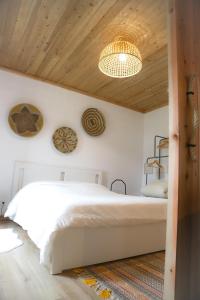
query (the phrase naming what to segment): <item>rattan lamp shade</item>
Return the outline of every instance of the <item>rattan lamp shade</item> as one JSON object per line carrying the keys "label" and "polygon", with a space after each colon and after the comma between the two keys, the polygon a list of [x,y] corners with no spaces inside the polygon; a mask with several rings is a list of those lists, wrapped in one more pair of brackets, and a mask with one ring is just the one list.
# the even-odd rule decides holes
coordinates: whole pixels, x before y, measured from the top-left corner
{"label": "rattan lamp shade", "polygon": [[98,65],[101,72],[108,76],[118,78],[122,78],[129,77],[135,75],[142,70],[142,61],[140,53],[137,47],[128,41],[119,40],[111,43],[106,46],[100,54],[99,65]]}

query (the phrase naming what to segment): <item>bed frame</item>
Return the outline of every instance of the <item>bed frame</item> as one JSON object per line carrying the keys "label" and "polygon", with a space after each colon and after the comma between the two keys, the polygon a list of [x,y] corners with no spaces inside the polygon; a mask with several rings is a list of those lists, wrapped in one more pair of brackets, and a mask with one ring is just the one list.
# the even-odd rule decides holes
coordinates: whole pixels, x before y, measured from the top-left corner
{"label": "bed frame", "polygon": [[[68,228],[59,232],[54,239],[50,248],[50,253],[45,254],[46,260],[41,262],[47,266],[51,274],[57,274],[67,269],[100,263],[158,251],[165,250],[166,222],[156,222],[147,224],[140,224],[129,226],[114,227],[80,228]],[[44,180],[79,181],[102,183],[102,172],[97,170],[83,169],[61,166],[55,166],[26,162],[16,162],[14,169],[12,195],[14,196],[19,189],[31,182]]]}
{"label": "bed frame", "polygon": [[65,270],[73,268],[91,265],[126,258],[159,251],[164,250],[165,248],[166,222],[156,222],[158,223],[144,224],[140,224],[129,226],[123,226],[119,227],[115,226],[111,227],[87,228],[69,228],[66,230],[60,231],[57,235],[51,248],[51,253],[46,256],[50,259],[44,262],[51,274],[58,274]]}

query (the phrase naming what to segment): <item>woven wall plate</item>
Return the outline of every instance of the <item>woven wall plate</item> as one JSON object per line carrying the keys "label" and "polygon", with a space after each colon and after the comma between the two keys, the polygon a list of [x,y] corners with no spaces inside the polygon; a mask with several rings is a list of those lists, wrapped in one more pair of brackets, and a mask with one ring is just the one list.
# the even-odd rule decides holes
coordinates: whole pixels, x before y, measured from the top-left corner
{"label": "woven wall plate", "polygon": [[82,118],[82,125],[85,130],[89,135],[94,136],[98,136],[102,134],[104,132],[105,128],[105,120],[102,114],[98,109],[94,108],[89,108],[83,113]]}
{"label": "woven wall plate", "polygon": [[76,147],[78,142],[78,139],[75,131],[70,128],[66,127],[60,127],[62,128],[58,128],[54,133],[52,138],[53,140],[54,145],[58,151],[62,152],[63,153],[69,153],[73,151]]}
{"label": "woven wall plate", "polygon": [[16,106],[12,108],[9,114],[8,121],[10,126],[15,133],[21,136],[27,137],[31,137],[36,135],[42,129],[43,125],[43,117],[40,111],[34,106],[30,104],[23,103],[23,104],[16,105]]}

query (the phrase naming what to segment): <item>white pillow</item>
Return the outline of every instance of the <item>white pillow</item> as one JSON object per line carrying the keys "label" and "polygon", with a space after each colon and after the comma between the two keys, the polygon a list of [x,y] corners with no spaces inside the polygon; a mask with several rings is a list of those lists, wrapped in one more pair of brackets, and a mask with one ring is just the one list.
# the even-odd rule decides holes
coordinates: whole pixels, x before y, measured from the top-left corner
{"label": "white pillow", "polygon": [[141,193],[145,196],[149,197],[164,198],[168,198],[168,182],[165,180],[157,180],[152,183],[143,187],[141,190]]}

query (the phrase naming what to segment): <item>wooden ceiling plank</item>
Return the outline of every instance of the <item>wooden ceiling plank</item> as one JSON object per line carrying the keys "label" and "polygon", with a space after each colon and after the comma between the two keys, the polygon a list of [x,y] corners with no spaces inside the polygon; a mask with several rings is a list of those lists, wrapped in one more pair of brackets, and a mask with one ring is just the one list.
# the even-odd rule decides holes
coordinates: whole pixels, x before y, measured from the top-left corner
{"label": "wooden ceiling plank", "polygon": [[[62,70],[63,61],[65,61],[67,56],[69,56],[73,52],[76,47],[84,38],[87,34],[87,29],[88,31],[87,25],[90,20],[95,12],[99,10],[101,5],[102,5],[102,1],[93,1],[95,5],[90,6],[90,1],[82,1],[82,8],[74,6],[73,12],[71,12],[67,22],[64,18],[65,24],[59,35],[59,42],[57,41],[54,46],[50,48],[44,60],[37,71],[37,75],[46,76],[50,79],[56,78],[56,81],[59,81],[55,75],[57,68],[60,74]],[[50,65],[52,57],[55,64],[52,64],[50,71],[48,66],[48,73],[46,70],[46,65],[47,67],[50,61]],[[105,3],[111,3],[117,0],[113,0]],[[55,53],[56,48],[56,54],[57,60],[54,59]],[[81,22],[77,17],[81,16]],[[69,14],[69,10],[65,13]],[[60,42],[60,47],[57,46]],[[53,73],[53,75],[50,74]]]}
{"label": "wooden ceiling plank", "polygon": [[[83,0],[0,0],[0,7],[0,54],[0,65],[38,78],[91,96],[136,110],[144,111],[167,102],[167,47],[166,0]],[[119,34],[134,39],[134,43],[139,47],[143,58],[143,69],[137,76],[125,79],[113,79],[102,74],[98,68],[98,61],[101,50]]]}
{"label": "wooden ceiling plank", "polygon": [[157,89],[151,92],[152,93],[141,94],[141,96],[138,96],[134,101],[132,97],[132,102],[131,99],[128,99],[127,101],[128,103],[132,103],[134,106],[141,103],[145,103],[144,106],[145,104],[150,105],[148,104],[148,100],[151,99],[153,100],[149,102],[149,103],[152,102],[153,104],[155,96],[159,95],[160,94],[166,95],[165,96],[164,100],[168,101],[167,100],[167,95],[168,95],[165,85],[164,87],[160,87],[160,89]]}
{"label": "wooden ceiling plank", "polygon": [[153,102],[152,99],[148,99],[145,104],[144,102],[136,105],[135,104],[134,109],[140,110],[138,111],[145,113],[156,109],[167,105],[168,103],[168,101],[166,99],[166,95],[164,94],[159,93],[159,94],[155,96]]}
{"label": "wooden ceiling plank", "polygon": [[[138,0],[130,1],[124,2],[126,1],[117,1],[113,7],[109,7],[107,10],[103,9],[99,18],[99,22],[98,23],[94,14],[95,23],[95,27],[93,19],[90,20],[93,27],[92,30],[88,31],[88,34],[82,42],[78,46],[76,50],[66,59],[66,57],[57,68],[57,73],[60,78],[59,82],[65,81],[65,80],[69,75],[70,80],[74,73],[75,77],[79,73],[81,74],[82,66],[86,67],[87,66],[89,67],[93,65],[93,69],[97,67],[98,61],[99,56],[102,49],[101,37],[103,32],[104,32],[104,28],[108,28],[113,19],[118,19],[121,10],[121,8],[123,12],[123,7],[127,8],[126,7],[131,1],[135,4],[142,2]],[[62,68],[63,70],[59,68],[67,63],[67,68]],[[79,67],[79,72],[74,71],[77,69],[77,64]],[[106,39],[110,42],[112,38]],[[55,70],[54,73],[55,76]],[[119,22],[120,24],[120,19]],[[84,78],[84,73],[83,76]]]}
{"label": "wooden ceiling plank", "polygon": [[[67,61],[67,67],[65,68],[63,67],[61,71],[59,68],[58,73],[60,74],[60,78],[61,78],[59,82],[63,82],[63,77],[65,77],[70,76],[69,80],[72,80],[72,77],[77,75],[80,74],[79,77],[82,77],[86,78],[83,74],[83,76],[81,71],[84,67],[84,74],[85,72],[85,68],[87,68],[91,65],[91,70],[89,71],[90,75],[93,68],[94,71],[95,66],[97,67],[99,55],[102,48],[100,48],[99,47],[100,43],[101,37],[100,37],[95,33],[89,43],[84,42],[80,49],[79,47],[76,52],[72,53],[73,54],[69,57],[69,61]],[[78,64],[80,73],[76,71],[77,67]],[[90,58],[94,58],[92,62],[88,59]],[[118,14],[115,18],[119,18]],[[142,0],[138,2],[141,4]],[[149,49],[153,48],[149,46]],[[65,65],[64,61],[62,65]],[[96,52],[97,51],[98,47],[100,49]],[[102,32],[101,30],[100,34],[100,36]],[[139,35],[141,36],[141,31]],[[90,50],[94,51],[95,50],[95,53]],[[163,44],[160,46],[163,47]],[[108,41],[110,42],[112,39]],[[124,8],[127,9],[127,7]],[[68,69],[68,71],[65,70]],[[79,80],[82,81],[82,79]],[[166,45],[166,40],[165,43]]]}
{"label": "wooden ceiling plank", "polygon": [[[121,99],[125,100],[134,99],[138,100],[137,99],[141,94],[142,93],[147,94],[145,93],[149,93],[149,90],[154,89],[159,87],[159,84],[165,84],[165,88],[167,91],[168,86],[167,81],[168,83],[167,70],[167,64],[163,64],[165,65],[162,67],[160,65],[158,69],[157,67],[155,72],[150,71],[150,73],[145,72],[146,76],[145,79],[141,77],[141,79],[136,81],[130,79],[130,84],[128,81],[127,85],[127,89],[123,84],[122,89],[122,90],[116,85],[120,85],[120,80],[118,79],[112,79],[114,82],[112,89],[107,90],[106,88],[98,89],[100,90],[94,92],[90,87],[90,85],[95,85],[95,80],[93,80],[89,76],[88,81],[88,85],[83,87],[80,83],[79,85],[82,90],[86,90],[91,92],[96,95],[105,97],[109,95],[113,98],[118,101]],[[114,92],[116,88],[117,92]]]}
{"label": "wooden ceiling plank", "polygon": [[154,91],[154,93],[147,95],[145,95],[139,99],[141,100],[134,104],[135,106],[138,105],[142,105],[144,107],[149,106],[153,104],[158,100],[156,100],[160,95],[164,95],[163,96],[161,101],[167,101],[167,98],[168,94],[166,90],[165,89],[161,89],[157,91]]}
{"label": "wooden ceiling plank", "polygon": [[[25,71],[26,60],[30,53],[29,53],[34,44],[30,46],[30,42],[34,43],[33,42],[33,37],[37,37],[34,32],[35,30],[35,16],[37,15],[40,8],[42,4],[42,0],[37,0],[33,1],[29,0],[28,1],[22,0],[21,5],[19,12],[17,16],[17,20],[15,28],[9,48],[9,55],[11,56],[11,60],[7,66],[10,67],[10,66],[17,69]],[[7,0],[11,2],[13,0]]]}
{"label": "wooden ceiling plank", "polygon": [[[49,8],[44,20],[44,24],[45,30],[41,32],[40,38],[37,38],[37,42],[34,47],[32,53],[29,57],[29,62],[26,68],[26,72],[31,74],[35,74],[40,66],[42,61],[46,57],[47,53],[48,45],[51,44],[51,39],[55,38],[54,37],[55,30],[60,20],[63,15],[63,11],[66,9],[66,5],[70,2],[68,1],[57,1],[53,0],[53,4]],[[48,2],[48,6],[49,4],[51,2]]]}
{"label": "wooden ceiling plank", "polygon": [[0,0],[0,38],[1,36],[0,45],[0,49],[1,51],[2,46],[6,46],[4,45],[6,44],[3,45],[3,41],[5,44],[5,40],[4,41],[5,36],[7,21],[7,17],[9,6],[7,1],[6,0],[2,0],[1,2]]}
{"label": "wooden ceiling plank", "polygon": [[[85,23],[89,18],[88,9],[85,2],[75,1],[70,1],[70,5],[68,5],[63,15],[58,23],[55,27],[54,30],[47,40],[47,44],[51,45],[50,47],[46,47],[45,51],[43,53],[38,61],[37,66],[34,71],[28,69],[28,72],[35,73],[38,75],[47,76],[51,71],[55,69],[56,65],[60,62],[61,58],[65,52],[64,48],[66,47],[71,48],[71,51],[73,51],[72,43],[70,39],[74,37],[75,32],[78,27],[80,31],[79,19],[83,18]],[[98,1],[96,10],[98,9],[100,1]],[[81,7],[78,6],[79,3],[81,3]],[[90,10],[94,9],[92,5]],[[92,1],[89,3],[92,4]],[[50,69],[50,65],[52,66]],[[47,71],[46,69],[47,66]]]}
{"label": "wooden ceiling plank", "polygon": [[[83,88],[87,87],[89,81],[91,85],[91,89],[94,93],[98,92],[102,89],[107,92],[116,92],[117,95],[124,87],[125,91],[130,85],[131,87],[134,83],[136,84],[140,81],[145,79],[153,73],[155,68],[155,72],[157,72],[157,66],[165,64],[166,66],[166,75],[167,73],[167,55],[166,46],[161,49],[150,57],[146,58],[143,63],[143,68],[141,72],[137,75],[133,77],[123,79],[119,79],[108,77],[100,72],[97,65],[95,65],[93,71],[91,67],[88,72],[88,66],[86,65],[85,67],[87,70],[88,76],[86,78],[80,73],[76,80],[81,86]],[[72,78],[64,78],[62,82],[63,83],[68,80],[72,82],[75,80],[73,76],[74,72],[72,72]],[[96,76],[97,79],[95,83]],[[88,82],[87,80],[88,77]]]}
{"label": "wooden ceiling plank", "polygon": [[[85,45],[89,48],[92,40],[96,38],[99,34],[101,32],[107,27],[110,22],[110,20],[114,18],[119,12],[119,10],[123,8],[128,2],[128,0],[118,0],[113,2],[109,1],[104,1],[102,7],[102,8],[96,10],[93,15],[88,18],[87,27],[83,30],[83,26],[80,26],[78,32],[74,35],[74,39],[71,42],[71,48],[69,52],[66,45],[65,51],[66,49],[65,54],[56,66],[56,68],[51,72],[50,78],[54,77],[58,78],[58,82],[62,81],[63,74],[66,74],[65,63],[66,65],[66,59],[70,65],[74,56],[74,62],[77,67],[78,63],[78,58],[82,55]],[[84,55],[81,60],[86,60],[84,59],[88,56]],[[69,65],[66,67],[69,68]]]}
{"label": "wooden ceiling plank", "polygon": [[160,100],[158,104],[158,102],[154,105],[145,109],[140,109],[140,112],[145,113],[151,112],[160,108],[164,107],[168,105],[168,102],[160,102]]}
{"label": "wooden ceiling plank", "polygon": [[142,82],[142,80],[136,84],[132,84],[132,86],[128,87],[127,86],[127,90],[125,90],[121,93],[113,95],[113,96],[122,95],[126,95],[127,100],[131,95],[137,96],[136,97],[146,92],[150,92],[153,89],[158,89],[158,87],[164,83],[166,91],[168,87],[168,82],[167,71],[165,75],[164,71],[166,71],[165,65],[162,69],[160,69],[158,70],[162,72],[159,77],[159,73],[152,73],[151,77],[149,77],[145,78],[145,85],[144,83],[144,79]]}
{"label": "wooden ceiling plank", "polygon": [[[20,8],[17,14],[17,17],[16,22],[9,45],[8,50],[8,54],[9,52],[12,56],[10,62],[9,61],[10,64],[14,63],[15,64],[18,56],[24,43],[23,42],[23,38],[24,34],[29,22],[29,20],[35,7],[38,2],[38,1],[25,0],[21,0],[21,3]],[[15,55],[12,55],[13,50],[14,52],[15,50]],[[30,31],[29,34],[30,36]]]}
{"label": "wooden ceiling plank", "polygon": [[[162,97],[163,101],[168,101],[168,96],[167,92],[165,88],[161,87],[160,90],[155,90],[150,93],[143,94],[141,97],[137,97],[137,98],[133,96],[132,98],[128,99],[124,99],[123,104],[125,104],[131,106],[133,110],[136,106],[137,107],[143,106],[142,107],[146,105],[148,106],[155,101],[155,98],[158,99],[160,94],[165,95]],[[115,101],[117,101],[119,100],[115,98]]]}
{"label": "wooden ceiling plank", "polygon": [[[1,51],[2,54],[1,59],[5,64],[9,62],[10,58],[7,55],[9,46],[15,26],[17,19],[18,12],[20,8],[21,2],[21,0],[16,0],[14,5],[12,5],[13,3],[14,2],[3,0],[1,1],[0,2],[0,16],[4,21],[3,27],[1,33],[1,41],[0,45]],[[2,5],[3,7],[2,11],[1,9]]]}
{"label": "wooden ceiling plank", "polygon": [[[73,82],[77,82],[81,89],[90,89],[92,93],[100,94],[101,92],[108,93],[112,93],[113,97],[117,95],[123,94],[127,93],[127,90],[132,89],[134,90],[139,85],[144,85],[144,79],[146,83],[148,81],[153,82],[154,77],[153,76],[155,73],[156,81],[159,77],[158,73],[162,73],[165,78],[167,78],[167,57],[166,56],[157,62],[148,63],[144,62],[144,70],[136,76],[125,79],[119,79],[108,77],[104,75],[98,70],[98,65],[94,70],[86,65],[84,69],[87,76],[86,78],[82,72],[81,74],[74,79],[74,77],[70,78],[63,78],[61,83],[65,84],[65,82],[69,82],[73,85]],[[143,72],[145,75],[144,77]]]}
{"label": "wooden ceiling plank", "polygon": [[[42,46],[46,43],[45,36],[48,37],[51,32],[52,28],[57,18],[58,20],[62,11],[57,9],[59,6],[55,5],[59,3],[58,1],[50,0],[42,0],[41,2],[37,1],[38,5],[35,8],[29,20],[28,26],[26,27],[26,31],[24,37],[25,42],[23,46],[23,50],[20,53],[17,64],[18,68],[22,68],[20,67],[23,66],[22,71],[26,72],[30,65],[37,59],[37,55],[43,51]],[[67,1],[60,2],[64,4]],[[61,10],[63,7],[61,5]]]}

